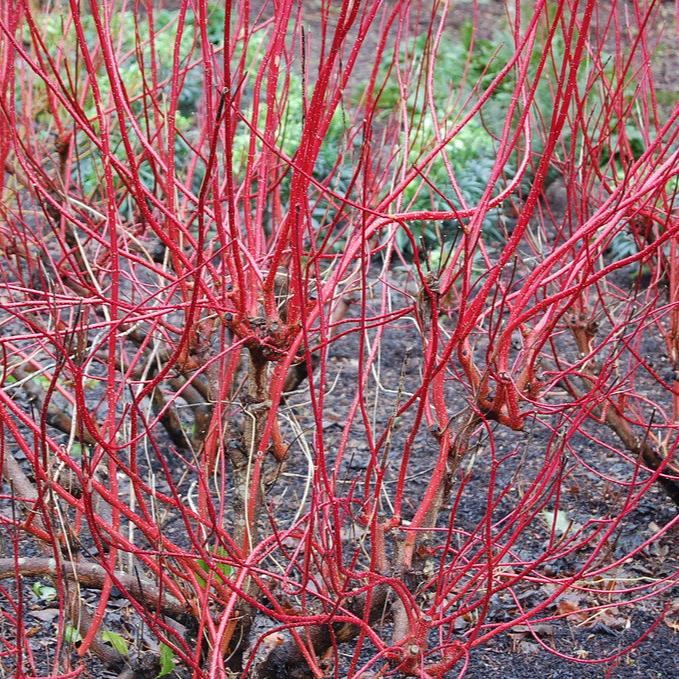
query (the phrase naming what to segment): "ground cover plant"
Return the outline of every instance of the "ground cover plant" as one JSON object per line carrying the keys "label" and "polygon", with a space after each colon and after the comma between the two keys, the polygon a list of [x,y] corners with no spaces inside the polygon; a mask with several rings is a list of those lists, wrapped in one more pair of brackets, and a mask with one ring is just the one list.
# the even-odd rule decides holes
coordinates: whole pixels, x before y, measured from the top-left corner
{"label": "ground cover plant", "polygon": [[474,658],[500,639],[510,639],[515,651],[545,651],[564,661],[621,673],[649,634],[678,628],[677,555],[671,550],[679,500],[679,396],[678,107],[661,73],[675,46],[666,2],[583,1],[467,5],[461,26],[448,2],[358,0],[270,2],[10,0],[0,5],[0,465],[0,668],[3,676],[42,677],[453,677],[474,671]]}

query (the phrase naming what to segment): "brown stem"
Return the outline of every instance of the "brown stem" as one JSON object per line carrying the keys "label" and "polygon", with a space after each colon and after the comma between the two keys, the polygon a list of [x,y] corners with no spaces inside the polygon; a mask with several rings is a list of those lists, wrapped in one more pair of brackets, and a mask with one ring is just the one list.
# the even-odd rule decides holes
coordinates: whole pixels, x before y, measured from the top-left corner
{"label": "brown stem", "polygon": [[[11,370],[10,374],[21,383],[21,387],[27,395],[30,402],[34,403],[37,409],[42,410],[44,406],[45,396],[45,389],[33,378],[31,373],[22,366],[17,366]],[[68,435],[74,430],[72,418],[65,409],[50,401],[47,405],[46,423]],[[75,438],[84,443],[93,445],[95,440],[89,431],[84,426],[75,428]]]}
{"label": "brown stem", "polygon": [[[290,640],[279,646],[274,647],[256,669],[255,674],[256,679],[277,679],[283,677],[291,679],[314,679],[314,675],[307,663],[302,652],[294,640]],[[318,625],[308,628],[303,635],[308,641],[309,650],[317,657],[321,657],[337,644],[345,643],[356,637],[361,631],[361,625],[348,622],[341,622],[333,624]],[[369,625],[375,625],[384,614],[387,603],[388,588],[384,585],[378,585],[371,593],[367,618]],[[344,608],[357,617],[366,618],[366,595],[352,599]]]}
{"label": "brown stem", "polygon": [[[271,404],[267,399],[268,390],[267,377],[267,362],[259,349],[254,348],[249,351],[248,390],[245,417],[243,424],[243,447],[231,440],[228,451],[233,472],[235,497],[234,502],[235,515],[237,519],[235,523],[235,538],[246,554],[250,552],[258,537],[258,519],[262,502],[261,484],[255,486],[250,478],[251,468],[259,447]],[[241,670],[244,654],[249,644],[250,631],[254,620],[254,611],[251,606],[242,602],[240,609],[241,616],[238,624],[229,629],[231,635],[230,639],[225,637],[225,642],[230,643],[228,665],[230,669],[237,672]],[[244,589],[253,596],[256,591],[256,584],[249,578],[244,585]],[[256,493],[253,515],[249,515],[249,500],[248,493]]]}
{"label": "brown stem", "polygon": [[[665,464],[673,475],[679,476],[679,470],[673,462],[666,459],[659,450],[658,450],[645,439],[641,439],[633,432],[632,428],[617,410],[614,404],[609,404],[604,413],[602,407],[598,407],[592,410],[592,414],[599,418],[604,417],[606,423],[630,452],[636,455],[640,455],[647,467],[655,471]],[[657,480],[674,503],[679,505],[679,483],[676,479],[661,475]],[[587,392],[578,388],[569,381],[564,381],[565,387],[573,397],[579,400],[585,397]]]}
{"label": "brown stem", "polygon": [[167,405],[167,400],[159,387],[153,390],[152,401],[152,406],[153,412],[157,415],[162,412],[160,421],[168,434],[172,442],[180,449],[185,450],[190,448],[190,442],[183,429],[175,408],[173,405]]}
{"label": "brown stem", "polygon": [[[93,623],[93,617],[89,612],[82,604],[76,588],[66,592],[66,612],[70,620],[72,625],[78,632],[81,638],[85,638]],[[117,671],[121,669],[125,662],[124,656],[118,651],[102,641],[99,632],[90,643],[89,649],[103,662],[107,669]]]}
{"label": "brown stem", "polygon": [[[645,438],[641,439],[635,434],[632,428],[613,403],[609,403],[608,408],[599,407],[592,409],[592,414],[600,419],[604,419],[609,428],[614,432],[629,451],[636,455],[640,455],[646,465],[651,469],[656,471],[666,464],[675,476],[679,476],[679,469]],[[591,341],[595,336],[598,328],[595,320],[583,313],[566,320],[582,357],[591,353]],[[660,475],[657,480],[670,498],[679,506],[679,480]],[[567,391],[575,398],[579,400],[583,399],[592,389],[579,389],[570,379],[564,379],[563,383]],[[599,371],[595,361],[589,361],[582,368],[583,374],[597,378]]]}
{"label": "brown stem", "polygon": [[[107,577],[107,572],[101,565],[85,562],[62,561],[58,568],[54,559],[38,557],[22,557],[16,560],[12,558],[0,558],[0,580],[16,577],[17,573],[27,577],[51,576],[55,578],[59,575],[68,580],[77,582],[84,587],[94,589],[101,589]],[[137,601],[147,607],[171,616],[182,616],[188,612],[188,607],[173,596],[163,592],[152,582],[135,574],[128,574],[114,571],[114,579]]]}

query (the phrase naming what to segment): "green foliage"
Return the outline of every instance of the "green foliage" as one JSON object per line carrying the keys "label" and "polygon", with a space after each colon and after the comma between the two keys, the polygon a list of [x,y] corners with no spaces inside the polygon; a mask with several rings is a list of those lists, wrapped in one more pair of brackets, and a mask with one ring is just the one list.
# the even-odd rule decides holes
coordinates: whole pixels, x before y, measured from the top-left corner
{"label": "green foliage", "polygon": [[[498,156],[498,136],[504,123],[515,87],[515,74],[511,70],[498,84],[481,112],[472,118],[427,165],[422,165],[422,160],[437,144],[432,114],[426,105],[423,83],[411,83],[407,103],[410,133],[409,138],[402,138],[401,148],[407,148],[407,167],[417,167],[426,179],[425,185],[414,181],[404,190],[403,203],[411,210],[446,210],[462,208],[462,203],[453,189],[446,165],[451,168],[465,204],[469,206],[477,205],[486,191]],[[433,97],[438,121],[445,121],[443,135],[463,118],[470,105],[492,82],[507,64],[513,53],[513,43],[510,35],[499,35],[495,41],[477,39],[472,42],[473,26],[470,22],[460,30],[460,40],[450,41],[431,59],[431,44],[426,36],[419,36],[401,47],[398,62],[401,69],[416,75],[433,63]],[[421,222],[410,225],[414,236],[431,252],[439,248],[455,236],[458,225],[452,221],[443,224],[440,235],[431,224]],[[382,110],[390,110],[399,105],[401,94],[393,68],[385,56],[381,74],[387,80],[378,104]],[[496,209],[486,213],[483,225],[484,238],[499,240],[503,239],[503,231],[498,227],[500,212]],[[491,195],[496,196],[516,172],[516,161],[513,156],[505,165],[500,179]],[[412,254],[410,241],[405,233],[397,232],[397,243],[403,252]],[[453,102],[451,92],[457,98]]]}
{"label": "green foliage", "polygon": [[[472,26],[468,25],[461,30],[461,40],[450,43],[436,55],[434,78],[437,115],[450,121],[448,127],[464,113],[454,107],[449,100],[467,71],[467,89],[487,87],[511,56],[511,41],[476,40],[472,45]],[[470,205],[476,205],[486,189],[497,155],[496,142],[484,108],[484,118],[474,117],[443,150],[451,165],[465,202]],[[111,19],[118,53],[125,56],[119,64],[120,76],[137,120],[143,120],[144,72],[149,79],[151,68],[151,42],[143,37],[150,34],[148,19],[144,16],[134,17],[132,12],[120,12]],[[348,191],[361,149],[360,135],[356,135],[353,145],[348,143],[343,112],[339,110],[333,117],[314,169],[314,177],[339,193]],[[189,10],[181,39],[177,35],[178,12],[174,10],[159,10],[154,13],[154,43],[159,81],[168,83],[177,39],[181,68],[187,67],[200,42],[200,33],[194,13]],[[304,124],[302,75],[294,69],[286,74],[282,69],[277,86],[277,105],[282,107],[280,125],[276,131],[274,143],[286,156],[295,157]],[[185,72],[176,117],[175,170],[180,179],[187,168],[192,156],[190,145],[197,135],[196,116],[204,85],[202,69],[194,68]],[[402,202],[411,209],[447,210],[452,205],[460,208],[460,202],[453,191],[443,159],[441,153],[421,171],[433,188],[414,182],[405,191]],[[407,103],[411,118],[412,136],[402,144],[409,166],[417,166],[435,144],[433,122],[424,105],[423,87],[413,87]],[[83,135],[78,135],[74,179],[81,187],[86,198],[95,200],[102,187],[103,169],[97,148]],[[75,29],[57,14],[46,14],[45,38],[48,48],[77,51]],[[422,35],[402,47],[399,57],[402,69],[411,61],[415,72],[428,63],[430,45]],[[241,177],[251,142],[251,130],[241,121],[237,125],[232,147],[235,176]],[[265,50],[265,32],[251,35],[245,59],[247,73],[255,73],[261,64]],[[488,107],[492,121],[502,121],[501,109],[507,106],[514,86],[510,77],[498,86]],[[220,3],[210,5],[207,29],[208,40],[218,47],[223,40],[224,10]],[[243,114],[261,130],[266,125],[267,105],[261,100],[256,120],[245,87]],[[396,106],[400,93],[392,73],[378,104],[382,110]],[[333,216],[325,199],[321,199],[312,215],[318,232],[323,233],[327,220]],[[159,179],[147,161],[137,167],[139,180],[152,191]],[[84,14],[82,20],[87,42],[92,47],[99,42],[92,17]],[[113,128],[112,145],[116,156],[124,163],[127,157],[120,131]],[[416,238],[423,237],[428,246],[435,247],[431,226],[414,224]],[[483,229],[489,237],[500,237],[496,228],[497,212],[487,214]],[[93,95],[90,91],[85,98],[84,111],[91,120],[97,119]],[[105,102],[110,98],[110,86],[107,76],[96,81]],[[289,172],[281,183],[281,198],[287,202],[290,178]],[[200,163],[193,178],[193,191],[198,189],[204,173]],[[129,125],[126,133],[140,155],[141,143]],[[407,254],[411,247],[404,233],[397,235],[401,249]],[[123,216],[131,217],[129,202],[121,201],[119,208]],[[451,223],[442,225],[447,236],[453,236],[458,226]],[[505,167],[505,180],[514,174],[514,162]],[[261,151],[262,141],[254,139],[255,152]],[[239,44],[233,59],[237,62],[242,55]],[[164,105],[162,92],[158,94],[162,110]],[[382,69],[387,72],[386,56]]]}
{"label": "green foliage", "polygon": [[[460,210],[463,206],[453,189],[442,154],[445,153],[466,206],[474,206],[479,203],[488,186],[496,162],[497,152],[494,140],[475,117],[451,140],[445,148],[422,172],[427,179],[428,186],[422,188],[416,183],[411,183],[404,192],[405,202],[411,210],[450,210],[452,206]],[[410,145],[409,161],[412,166],[417,166],[420,160],[435,144],[433,125],[427,114],[423,119],[417,135]],[[486,235],[491,238],[498,236],[496,225],[499,214],[496,209],[487,214],[483,224]],[[424,237],[428,246],[435,242],[430,226],[415,223],[416,237]],[[458,226],[451,222],[443,224],[444,236],[453,237]],[[405,234],[398,234],[399,246],[407,251],[409,246]],[[505,178],[510,178],[515,172],[512,164],[508,163],[505,168]],[[492,194],[494,195],[503,187],[499,185]]]}
{"label": "green foliage", "polygon": [[[177,33],[178,15],[177,10],[155,10],[153,40],[148,19],[143,13],[136,16],[132,11],[114,13],[111,18],[110,32],[113,37],[114,48],[121,57],[118,62],[118,73],[133,115],[142,127],[146,115],[153,115],[145,109],[144,101],[149,102],[143,79],[151,80],[153,51],[158,71],[158,81],[164,84],[162,90],[155,93],[156,103],[163,113],[167,107],[175,48],[177,47],[182,74],[175,118],[175,126],[178,132],[175,142],[176,171],[180,177],[188,166],[191,155],[189,143],[197,138],[196,111],[203,92],[203,74],[200,68],[187,69],[199,44],[195,14],[188,11],[181,39]],[[99,150],[85,135],[78,135],[75,155],[74,180],[81,186],[85,197],[96,198],[102,186],[103,170]],[[42,34],[47,50],[53,54],[61,50],[70,55],[63,63],[74,63],[80,57],[75,26],[61,15],[55,12],[42,14]],[[38,81],[34,86],[33,101],[40,102],[32,108],[34,119],[47,127],[51,125],[52,114],[46,109],[46,87]],[[212,40],[223,33],[223,11],[216,2],[209,11],[208,37]],[[86,43],[92,51],[100,43],[92,14],[82,13],[81,20]],[[96,130],[99,126],[93,88],[89,86],[85,92],[83,111]],[[103,102],[111,102],[111,86],[103,62],[98,65],[101,76],[95,81]],[[110,131],[112,147],[115,155],[122,163],[127,163],[127,153],[122,141],[121,130],[113,126]],[[158,180],[147,163],[142,163],[138,168],[138,177],[147,188],[152,189]],[[126,130],[136,155],[140,154],[142,146],[130,124]],[[122,202],[120,211],[127,216],[128,206]],[[195,182],[200,183],[202,176],[198,171]],[[62,119],[67,120],[69,115],[62,110]],[[61,77],[67,78],[68,74],[64,72]]]}
{"label": "green foliage", "polygon": [[82,457],[84,446],[79,442],[73,441],[68,451],[70,456],[70,457],[78,459]]}
{"label": "green foliage", "polygon": [[[219,573],[213,573],[213,578],[216,578],[219,582],[223,583],[230,577],[233,572],[232,567],[224,563],[216,562],[215,567]],[[200,569],[206,573],[206,578],[204,578],[197,573],[195,577],[198,582],[200,587],[205,588],[207,583],[207,575],[210,571],[210,567],[207,561],[203,559],[198,559],[196,563]],[[221,558],[225,557],[228,553],[223,548],[219,547],[214,552],[215,556]]]}
{"label": "green foliage", "polygon": [[109,630],[104,630],[101,635],[103,640],[113,647],[117,651],[122,655],[126,656],[129,655],[129,650],[127,641],[119,634],[116,633]]}
{"label": "green foliage", "polygon": [[[459,40],[448,40],[431,60],[431,46],[428,36],[422,35],[401,46],[398,57],[398,63],[402,71],[417,75],[426,72],[430,63],[434,69],[432,82],[437,110],[442,111],[450,109],[452,95],[462,101],[474,91],[481,94],[487,89],[513,56],[513,37],[507,33],[499,32],[494,40],[474,38],[474,25],[467,21],[459,30]],[[514,72],[510,71],[496,86],[486,110],[488,114],[486,123],[496,132],[501,124],[515,88],[516,81]],[[382,80],[386,79],[386,84],[379,99],[380,108],[389,110],[401,105],[401,91],[395,76],[390,55],[386,55],[381,68]],[[425,109],[425,93],[423,81],[416,85],[411,84],[407,104],[408,111],[416,116]],[[457,115],[463,111],[458,108]]]}
{"label": "green foliage", "polygon": [[64,640],[68,643],[78,643],[82,641],[82,636],[78,629],[71,625],[67,624],[64,631]]}
{"label": "green foliage", "polygon": [[560,509],[555,511],[549,510],[543,510],[540,515],[548,530],[553,530],[558,537],[567,536],[570,532],[574,532],[580,529],[580,526],[571,519],[566,511]]}
{"label": "green foliage", "polygon": [[51,602],[57,599],[57,591],[55,587],[45,584],[37,580],[31,587],[32,591],[37,598],[44,602]]}
{"label": "green foliage", "polygon": [[624,230],[615,234],[608,249],[607,253],[612,261],[619,261],[635,254],[638,252],[638,246],[635,238],[628,230]]}
{"label": "green foliage", "polygon": [[[640,246],[639,239],[635,235],[631,226],[623,230],[618,231],[613,237],[606,251],[606,255],[609,261],[619,261],[634,255],[639,252]],[[655,201],[657,209],[670,214],[676,209],[678,203],[679,189],[679,175],[675,175],[665,185],[661,196]],[[615,162],[616,175],[614,179],[616,183],[622,183],[626,181],[626,174],[620,162]],[[637,264],[628,265],[632,276],[635,277],[648,272],[648,267],[645,265],[640,268]],[[661,249],[665,257],[669,257],[669,243]]]}
{"label": "green foliage", "polygon": [[160,644],[159,652],[160,670],[156,677],[163,677],[173,672],[175,668],[175,656],[172,648],[165,644]]}
{"label": "green foliage", "polygon": [[[198,140],[197,110],[204,93],[204,73],[201,67],[188,68],[200,49],[201,31],[194,11],[187,12],[181,38],[177,31],[179,13],[175,10],[155,10],[153,22],[153,42],[148,17],[130,11],[118,13],[112,16],[111,32],[119,59],[118,71],[134,116],[144,131],[143,121],[151,112],[144,107],[149,101],[144,79],[150,82],[153,44],[161,89],[153,94],[162,114],[167,108],[175,48],[178,48],[181,76],[175,124],[178,133],[175,140],[175,173],[181,179],[193,157],[191,143]],[[274,143],[285,155],[293,157],[297,151],[304,122],[302,77],[298,71],[281,69],[277,85],[276,105],[281,107],[281,122],[275,133]],[[73,180],[80,186],[85,197],[96,200],[102,190],[104,172],[99,149],[82,133],[77,139]],[[73,62],[78,51],[76,30],[72,23],[57,13],[43,13],[42,32],[48,52],[54,53],[60,50],[73,53],[65,62]],[[324,140],[319,167],[314,174],[323,179],[336,159],[344,128],[341,115],[336,115]],[[236,179],[242,176],[251,143],[251,129],[242,121],[237,123],[232,147],[233,169]],[[249,36],[244,62],[245,73],[256,73],[262,64],[266,48],[266,33],[262,31]],[[223,44],[225,14],[223,3],[210,3],[208,7],[207,39],[218,48]],[[254,123],[259,130],[264,130],[268,106],[262,97],[255,120],[248,81],[243,87],[243,117]],[[154,190],[159,179],[148,161],[142,161],[136,169],[139,180],[150,190]],[[114,125],[110,130],[113,155],[125,165],[128,161],[121,131]],[[87,44],[92,48],[100,43],[93,17],[83,13],[81,19]],[[83,111],[96,130],[99,126],[92,87],[85,94]],[[101,75],[96,82],[103,102],[112,102],[110,82],[102,62],[98,67]],[[52,114],[41,104],[33,109],[36,122],[51,126]],[[130,123],[125,130],[137,158],[141,155],[142,145]],[[33,100],[47,103],[45,83],[36,82]],[[199,162],[193,177],[192,190],[198,191],[205,169]],[[234,50],[233,63],[238,63],[242,58],[243,42],[238,42]],[[120,205],[121,215],[129,217],[130,207],[125,200]],[[286,176],[281,187],[283,198],[287,196],[290,179]],[[255,153],[262,151],[262,143],[256,136],[254,140]],[[70,117],[63,110],[63,119]]]}

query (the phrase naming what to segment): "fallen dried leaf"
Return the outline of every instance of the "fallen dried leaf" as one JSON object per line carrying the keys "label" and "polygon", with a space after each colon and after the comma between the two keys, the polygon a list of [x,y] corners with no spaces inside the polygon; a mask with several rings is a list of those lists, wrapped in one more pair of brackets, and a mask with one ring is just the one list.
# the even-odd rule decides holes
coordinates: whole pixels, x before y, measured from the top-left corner
{"label": "fallen dried leaf", "polygon": [[587,613],[582,612],[582,606],[578,598],[566,596],[558,600],[556,604],[556,609],[559,614],[566,617],[568,620],[575,621],[581,621],[587,617]]}
{"label": "fallen dried leaf", "polygon": [[554,628],[551,624],[545,623],[537,623],[532,625],[516,625],[511,628],[511,633],[518,634],[544,636],[554,636]]}
{"label": "fallen dried leaf", "polygon": [[48,622],[54,620],[59,614],[59,609],[55,608],[48,608],[45,609],[30,611],[31,616],[43,621]]}
{"label": "fallen dried leaf", "polygon": [[664,618],[665,625],[675,632],[679,632],[679,598],[675,598],[671,603],[668,611]]}

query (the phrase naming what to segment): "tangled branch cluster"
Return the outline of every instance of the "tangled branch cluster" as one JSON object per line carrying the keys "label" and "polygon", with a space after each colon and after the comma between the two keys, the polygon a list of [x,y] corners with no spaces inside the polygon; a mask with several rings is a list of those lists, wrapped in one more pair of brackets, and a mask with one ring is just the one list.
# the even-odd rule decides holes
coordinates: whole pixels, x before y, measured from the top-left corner
{"label": "tangled branch cluster", "polygon": [[[536,632],[544,622],[593,618],[669,592],[678,573],[633,578],[630,566],[676,526],[670,519],[631,541],[630,522],[643,502],[679,503],[679,270],[677,202],[679,107],[669,110],[655,85],[660,3],[608,1],[507,3],[505,42],[478,62],[483,25],[476,6],[458,73],[445,70],[452,43],[448,2],[349,0],[310,7],[294,0],[210,4],[203,0],[180,0],[167,9],[152,0],[31,3],[9,0],[0,5],[0,456],[4,481],[1,497],[0,613],[5,631],[0,656],[15,676],[76,677],[91,652],[127,678],[186,671],[195,677],[462,676],[472,651],[520,625],[555,654],[570,656]],[[54,629],[59,645],[49,659],[40,658],[27,633],[27,587],[38,578],[53,584],[59,612]],[[106,621],[122,599],[134,624],[148,630],[131,649]],[[476,193],[467,187],[459,163],[476,143],[490,159]],[[578,494],[590,502],[587,516],[574,510]],[[615,661],[634,644],[592,661]]]}

